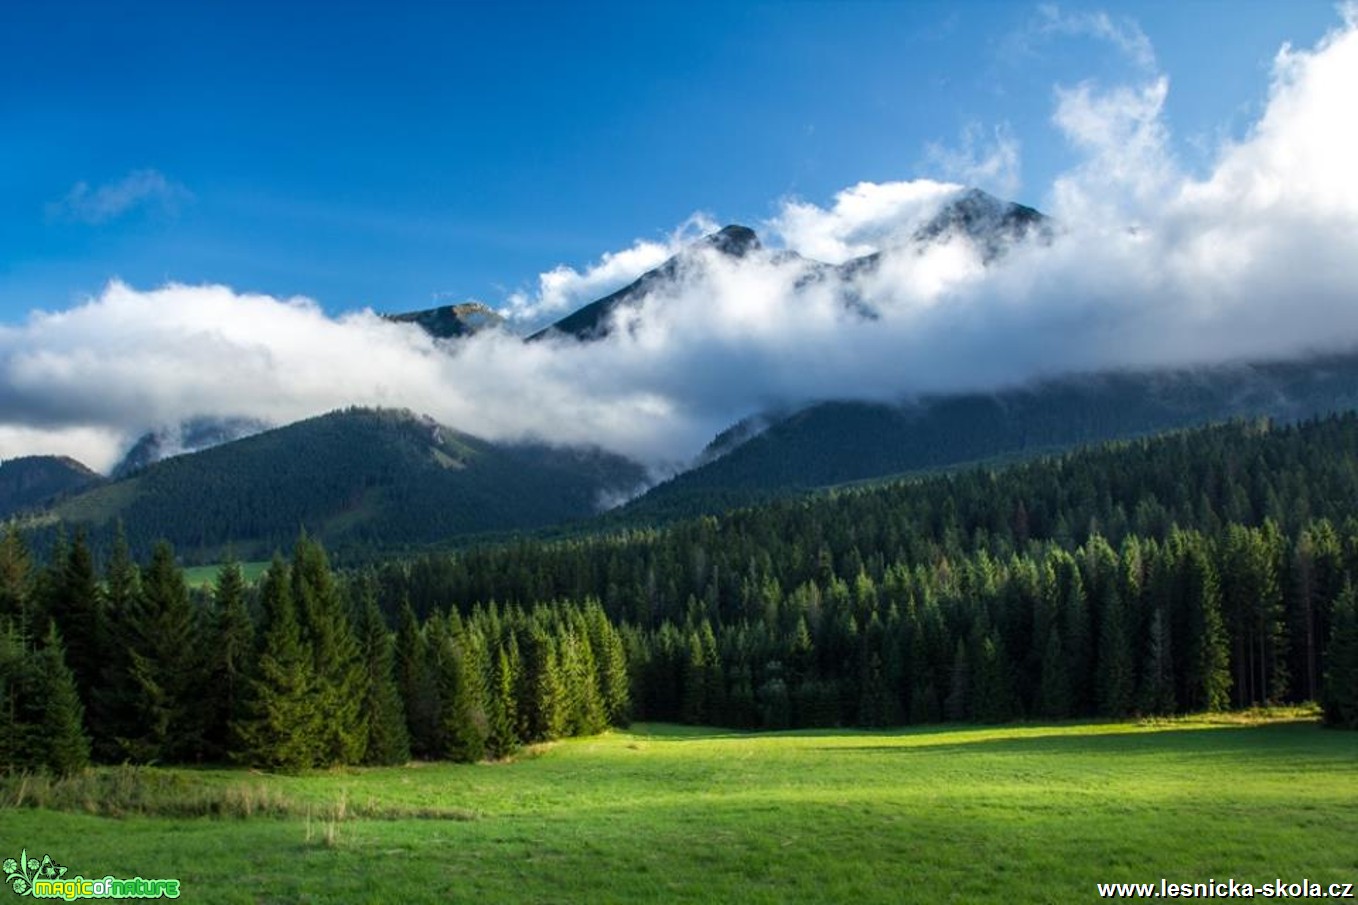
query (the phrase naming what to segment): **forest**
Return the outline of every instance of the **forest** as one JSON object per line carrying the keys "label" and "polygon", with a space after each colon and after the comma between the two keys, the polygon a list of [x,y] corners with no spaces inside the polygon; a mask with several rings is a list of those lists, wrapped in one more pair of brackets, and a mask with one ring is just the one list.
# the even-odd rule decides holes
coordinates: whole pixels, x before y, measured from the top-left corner
{"label": "forest", "polygon": [[551,542],[528,540],[335,572],[318,542],[304,535],[251,587],[229,562],[209,591],[190,591],[167,543],[142,567],[119,542],[101,566],[80,534],[37,555],[12,526],[0,541],[0,770],[78,771],[86,762],[235,762],[288,771],[328,765],[504,757],[519,746],[647,719],[758,729],[1144,716],[1317,700],[1329,725],[1358,729],[1358,414],[1278,427],[1258,420],[1096,447],[1000,470],[981,469],[772,503],[653,529]]}

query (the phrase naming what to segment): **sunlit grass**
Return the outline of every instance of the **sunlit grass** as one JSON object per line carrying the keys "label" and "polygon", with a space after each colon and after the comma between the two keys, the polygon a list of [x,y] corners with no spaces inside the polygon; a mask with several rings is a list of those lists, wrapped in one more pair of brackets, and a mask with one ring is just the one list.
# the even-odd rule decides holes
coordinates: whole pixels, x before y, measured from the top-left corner
{"label": "sunlit grass", "polygon": [[[200,810],[123,807],[124,819],[88,815],[80,801],[0,811],[0,838],[8,848],[47,852],[76,873],[180,878],[191,901],[764,902],[1062,902],[1095,900],[1094,882],[1223,878],[1358,881],[1358,734],[1322,730],[1303,709],[1282,713],[1119,723],[756,734],[656,725],[553,744],[505,763],[348,770],[287,777],[223,770],[163,770],[179,796],[209,805]],[[244,799],[271,804],[240,814]]]}

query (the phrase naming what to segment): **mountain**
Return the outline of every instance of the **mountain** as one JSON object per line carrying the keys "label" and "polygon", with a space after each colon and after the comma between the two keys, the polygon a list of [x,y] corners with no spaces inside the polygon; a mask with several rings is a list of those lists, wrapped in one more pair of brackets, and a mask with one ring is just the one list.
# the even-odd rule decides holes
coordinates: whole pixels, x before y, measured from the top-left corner
{"label": "mountain", "polygon": [[982,250],[982,260],[988,263],[1001,255],[1013,244],[1032,238],[1042,242],[1051,242],[1055,233],[1052,219],[1033,208],[996,198],[981,190],[973,188],[965,191],[940,209],[935,215],[914,233],[914,241],[918,244],[940,241],[961,235],[972,241]]}
{"label": "mountain", "polygon": [[623,288],[589,304],[528,337],[528,342],[537,341],[553,335],[571,336],[582,341],[596,340],[608,335],[611,317],[617,309],[639,302],[652,292],[683,279],[685,267],[694,265],[703,249],[711,249],[738,260],[763,247],[753,229],[738,225],[729,225],[709,235]]}
{"label": "mountain", "polygon": [[199,451],[258,433],[270,427],[267,423],[251,418],[221,418],[200,417],[187,420],[176,425],[162,427],[141,436],[111,471],[110,476],[116,480],[130,475],[150,465],[170,457]]}
{"label": "mountain", "polygon": [[392,549],[481,533],[530,529],[593,515],[603,501],[631,493],[644,481],[643,469],[628,460],[595,450],[563,449],[539,444],[496,444],[468,435],[406,411],[349,409],[152,464],[131,476],[59,502],[49,513],[64,523],[90,525],[92,535],[105,538],[115,519],[121,519],[133,548],[144,550],[163,536],[189,559],[214,558],[230,543],[241,557],[267,556],[274,549],[288,546],[302,527],[338,551]]}
{"label": "mountain", "polygon": [[986,460],[1025,458],[1089,443],[1139,436],[1216,421],[1265,416],[1287,422],[1358,407],[1358,353],[1307,360],[1167,371],[1110,373],[1052,380],[1005,392],[925,398],[896,405],[837,401],[819,402],[788,415],[762,417],[722,432],[693,470],[684,472],[631,502],[620,515],[626,518],[655,518],[718,511],[776,495]]}
{"label": "mountain", "polygon": [[0,518],[5,518],[22,511],[39,507],[63,495],[86,489],[101,482],[103,477],[75,460],[64,456],[29,456],[0,461]]}
{"label": "mountain", "polygon": [[[613,316],[620,309],[640,303],[647,295],[702,278],[702,253],[710,249],[736,260],[766,251],[755,232],[747,226],[729,225],[707,236],[616,292],[588,304],[528,337],[529,342],[553,336],[567,336],[586,342],[605,338],[611,329]],[[985,264],[999,258],[1013,244],[1028,240],[1049,242],[1055,233],[1051,219],[1030,207],[1000,200],[978,189],[968,189],[951,198],[908,238],[906,245],[921,251],[928,245],[961,236],[976,245]],[[868,319],[877,316],[862,300],[853,281],[875,269],[881,261],[880,251],[834,265],[806,258],[795,252],[784,250],[769,253],[770,263],[799,271],[794,285],[798,291],[827,284],[835,287],[845,307]]]}
{"label": "mountain", "polygon": [[418,325],[434,338],[443,339],[456,339],[472,335],[483,330],[499,326],[504,323],[504,318],[482,303],[470,302],[406,313],[383,316],[388,320],[399,323],[412,323]]}

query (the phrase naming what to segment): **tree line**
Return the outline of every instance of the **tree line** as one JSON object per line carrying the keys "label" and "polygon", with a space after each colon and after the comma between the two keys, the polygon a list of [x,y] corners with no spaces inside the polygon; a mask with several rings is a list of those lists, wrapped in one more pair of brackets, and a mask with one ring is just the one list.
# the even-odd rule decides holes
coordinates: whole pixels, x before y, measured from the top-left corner
{"label": "tree line", "polygon": [[320,543],[302,535],[288,560],[276,556],[257,586],[247,586],[238,563],[224,565],[211,591],[191,592],[168,544],[159,544],[143,569],[120,540],[100,573],[82,536],[58,541],[44,566],[35,565],[18,531],[10,529],[0,541],[0,772],[42,769],[69,774],[94,761],[147,763],[234,762],[287,771],[346,764],[399,764],[415,756],[466,761],[509,755],[522,744],[599,731],[627,721],[630,704],[627,664],[621,636],[596,602],[525,607],[488,606],[416,616],[406,607],[394,632],[378,606],[373,575],[336,576]]}
{"label": "tree line", "polygon": [[303,535],[287,560],[277,555],[257,586],[247,586],[237,565],[224,566],[211,592],[191,593],[167,543],[140,568],[120,541],[99,570],[83,537],[60,540],[38,565],[13,528],[0,541],[0,768],[75,770],[88,759],[139,762],[237,761],[275,769],[401,762],[411,756],[465,760],[502,756],[521,744],[600,730],[636,718],[767,728],[1162,714],[1317,700],[1331,724],[1358,728],[1358,514],[1358,415],[1288,426],[1238,424],[1094,449],[998,471],[983,469],[772,504],[656,529],[549,543],[529,541],[407,560],[337,576],[319,543]]}

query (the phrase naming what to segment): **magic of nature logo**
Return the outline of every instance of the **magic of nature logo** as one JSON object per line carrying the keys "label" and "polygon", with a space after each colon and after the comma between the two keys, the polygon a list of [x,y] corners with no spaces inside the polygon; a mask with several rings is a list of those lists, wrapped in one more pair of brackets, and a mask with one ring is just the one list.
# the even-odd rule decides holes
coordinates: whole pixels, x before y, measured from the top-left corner
{"label": "magic of nature logo", "polygon": [[59,899],[68,901],[90,898],[179,898],[181,882],[177,879],[116,878],[111,875],[95,879],[87,879],[82,876],[67,877],[68,868],[59,864],[46,854],[41,859],[30,857],[25,848],[17,858],[7,858],[1,866],[5,873],[5,881],[14,893],[38,898]]}

